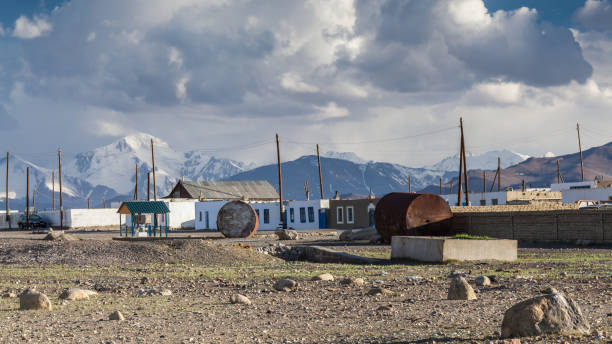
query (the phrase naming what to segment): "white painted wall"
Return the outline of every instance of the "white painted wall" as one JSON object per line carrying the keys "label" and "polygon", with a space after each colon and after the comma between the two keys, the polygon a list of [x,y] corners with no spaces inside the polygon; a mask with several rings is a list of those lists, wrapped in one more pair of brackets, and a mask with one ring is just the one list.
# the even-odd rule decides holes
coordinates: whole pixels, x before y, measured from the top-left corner
{"label": "white painted wall", "polygon": [[[496,199],[497,201],[497,205],[502,205],[506,204],[507,200],[507,195],[506,191],[501,191],[499,192],[493,192],[481,193],[483,192],[475,193],[470,193],[469,196],[471,206],[478,206],[482,205],[481,200],[485,201],[486,206],[493,205],[493,200]],[[457,194],[455,193],[454,194],[440,195],[450,206],[455,206],[457,202]],[[465,198],[463,193],[461,199],[464,204],[465,202]]]}
{"label": "white painted wall", "polygon": [[[195,203],[195,230],[217,230],[216,222],[219,211],[228,201],[205,201]],[[258,230],[274,230],[280,227],[280,217],[279,202],[247,202],[258,212],[259,222]],[[269,212],[269,220],[266,224],[265,212]],[[206,212],[208,212],[208,228],[206,225]]]}
{"label": "white painted wall", "polygon": [[593,181],[585,181],[583,182],[574,182],[562,183],[556,184],[558,183],[551,184],[551,191],[560,191],[578,188],[594,188],[595,186],[595,182]]}
{"label": "white painted wall", "polygon": [[[17,228],[20,214],[15,210],[10,210],[9,213],[10,222],[11,228]],[[6,212],[5,210],[0,212],[0,229],[8,229],[9,227],[9,223],[6,218]]]}
{"label": "white painted wall", "polygon": [[[94,208],[92,209],[68,209],[63,212],[64,216],[63,226],[70,228],[95,227],[119,226],[119,215],[116,208]],[[39,211],[38,214],[39,215],[52,226],[59,226],[60,224],[59,210],[47,210],[43,211]]]}
{"label": "white painted wall", "polygon": [[570,189],[562,190],[562,203],[575,203],[580,200],[590,200],[599,202],[602,201],[610,201],[612,196],[612,188],[591,188],[587,189]]}
{"label": "white painted wall", "polygon": [[[287,227],[294,229],[319,229],[319,213],[320,209],[329,209],[329,200],[322,200],[317,200],[289,201],[285,207],[287,215]],[[314,215],[314,222],[309,216],[309,208],[312,208],[312,212]],[[301,209],[304,209],[304,218],[301,218]],[[293,210],[293,217],[292,214],[292,208]]]}
{"label": "white painted wall", "polygon": [[[194,228],[195,226],[194,222],[195,218],[195,208],[196,200],[191,200],[187,201],[167,201],[165,202],[171,212],[168,215],[169,228],[175,229],[184,228]],[[162,224],[165,225],[164,217],[162,215]]]}

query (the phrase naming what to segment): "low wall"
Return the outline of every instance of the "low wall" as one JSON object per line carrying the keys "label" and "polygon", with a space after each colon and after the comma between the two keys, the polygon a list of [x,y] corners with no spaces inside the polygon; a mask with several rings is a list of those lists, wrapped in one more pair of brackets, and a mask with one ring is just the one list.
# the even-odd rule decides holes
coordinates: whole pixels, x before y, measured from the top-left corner
{"label": "low wall", "polygon": [[391,259],[410,259],[429,262],[443,262],[455,260],[462,261],[489,260],[514,261],[517,259],[517,240],[475,240],[455,239],[443,237],[393,236],[391,243],[392,248]]}
{"label": "low wall", "polygon": [[579,210],[528,211],[502,212],[457,212],[453,214],[452,226],[454,233],[467,233],[473,235],[483,235],[496,238],[521,240],[526,241],[555,241],[570,242],[580,240],[586,240],[596,242],[612,242],[612,211],[589,209],[581,209]]}
{"label": "low wall", "polygon": [[9,223],[6,218],[6,213],[0,213],[0,229],[7,229],[11,228],[14,229],[18,228],[19,214],[17,213],[12,213],[12,211],[9,215],[10,219],[10,225],[9,227]]}

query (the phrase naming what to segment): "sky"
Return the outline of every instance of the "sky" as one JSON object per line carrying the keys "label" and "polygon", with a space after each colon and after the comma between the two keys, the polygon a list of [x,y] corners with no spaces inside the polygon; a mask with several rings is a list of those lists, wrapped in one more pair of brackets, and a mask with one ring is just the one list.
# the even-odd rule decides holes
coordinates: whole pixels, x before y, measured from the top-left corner
{"label": "sky", "polygon": [[430,164],[459,151],[459,117],[464,119],[467,149],[475,154],[496,149],[507,149],[534,156],[571,153],[577,150],[576,123],[580,123],[584,149],[612,141],[612,20],[612,0],[563,1],[549,0],[404,0],[281,0],[275,1],[235,0],[45,0],[3,1],[0,6],[0,151],[10,151],[43,166],[53,164],[58,146],[69,156],[104,145],[131,133],[147,132],[165,141],[178,150],[194,150],[247,162],[264,163],[275,161],[274,133],[279,133],[283,160],[314,153],[317,142],[323,151],[351,151],[368,160],[396,162],[415,167]]}

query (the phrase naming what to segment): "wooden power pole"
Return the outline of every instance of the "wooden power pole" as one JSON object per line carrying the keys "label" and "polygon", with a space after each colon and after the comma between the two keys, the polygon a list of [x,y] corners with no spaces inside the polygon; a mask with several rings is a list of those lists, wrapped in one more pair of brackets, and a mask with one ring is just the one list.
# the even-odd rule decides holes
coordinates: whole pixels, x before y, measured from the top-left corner
{"label": "wooden power pole", "polygon": [[560,184],[562,179],[561,176],[560,168],[559,159],[556,160],[557,176],[557,183]]}
{"label": "wooden power pole", "polygon": [[584,181],[584,175],[583,160],[583,156],[581,146],[581,141],[579,124],[577,123],[576,129],[577,127],[578,141],[579,149],[580,165],[581,177],[581,181]]}
{"label": "wooden power pole", "polygon": [[63,230],[63,201],[62,182],[62,178],[61,157],[61,149],[62,148],[58,149],[58,156],[59,172],[58,170],[59,176],[58,175],[59,181],[59,193],[60,209],[59,213],[60,217],[60,230]]}
{"label": "wooden power pole", "polygon": [[309,200],[309,185],[307,180],[304,185],[305,191],[306,200]]}
{"label": "wooden power pole", "polygon": [[412,191],[411,186],[411,177],[409,174],[408,179],[408,185],[409,193],[413,192]]}
{"label": "wooden power pole", "polygon": [[8,223],[9,229],[11,229],[10,215],[9,200],[9,170],[10,152],[7,152],[6,165],[6,183],[5,196],[6,216],[6,220]]}
{"label": "wooden power pole", "polygon": [[[462,184],[463,161],[463,151],[462,138],[461,136],[460,144],[459,165],[458,186],[458,193],[457,206],[461,206],[461,202]],[[461,122],[462,124],[462,119]]]}
{"label": "wooden power pole", "polygon": [[54,169],[52,172],[52,210],[55,210],[55,178]]}
{"label": "wooden power pole", "polygon": [[134,200],[138,200],[138,163],[136,163],[135,174],[135,187],[134,196]]}
{"label": "wooden power pole", "polygon": [[497,177],[498,191],[499,193],[501,190],[501,159],[502,158],[498,157],[498,173]]}
{"label": "wooden power pole", "polygon": [[317,143],[316,147],[317,153],[317,157],[319,174],[319,178],[320,190],[321,200],[325,199],[324,198],[324,193],[322,179],[322,172],[320,156],[319,150],[319,146]]}
{"label": "wooden power pole", "polygon": [[283,230],[285,227],[286,229],[285,217],[284,219],[282,188],[282,173],[281,166],[280,151],[279,136],[277,132],[276,136],[277,158],[278,175],[279,183],[279,201],[280,217]]}
{"label": "wooden power pole", "polygon": [[442,195],[442,177],[440,177],[439,180],[439,194]]}
{"label": "wooden power pole", "polygon": [[25,208],[26,216],[26,224],[28,230],[30,228],[29,213],[29,167],[27,167],[26,170],[26,210]]}
{"label": "wooden power pole", "polygon": [[483,194],[486,193],[486,172],[487,171],[483,170]]}
{"label": "wooden power pole", "polygon": [[150,177],[151,173],[149,172],[147,172],[147,201],[150,201]]}
{"label": "wooden power pole", "polygon": [[156,190],[156,178],[155,169],[154,150],[154,146],[153,139],[151,139],[151,147],[152,161],[152,165],[153,183],[153,190],[154,200],[157,201]]}

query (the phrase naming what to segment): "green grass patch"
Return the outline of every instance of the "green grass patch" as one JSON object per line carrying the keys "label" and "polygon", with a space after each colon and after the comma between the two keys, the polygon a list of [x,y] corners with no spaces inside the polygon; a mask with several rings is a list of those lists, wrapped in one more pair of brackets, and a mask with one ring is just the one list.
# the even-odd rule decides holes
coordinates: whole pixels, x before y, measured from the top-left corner
{"label": "green grass patch", "polygon": [[487,236],[478,236],[472,235],[465,233],[459,233],[461,234],[457,234],[451,237],[451,239],[455,239],[474,240],[493,240],[495,239]]}

